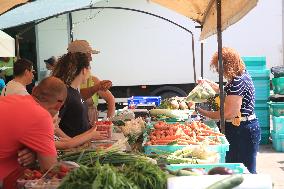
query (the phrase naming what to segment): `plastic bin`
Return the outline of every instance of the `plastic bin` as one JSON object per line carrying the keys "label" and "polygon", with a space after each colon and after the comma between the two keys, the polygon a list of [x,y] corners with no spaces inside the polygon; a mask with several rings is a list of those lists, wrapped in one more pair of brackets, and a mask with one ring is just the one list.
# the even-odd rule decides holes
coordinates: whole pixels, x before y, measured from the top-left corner
{"label": "plastic bin", "polygon": [[[190,146],[194,147],[197,145],[149,145],[145,145],[147,138],[147,136],[145,135],[143,136],[145,137],[142,145],[145,154],[150,154],[154,153],[155,154],[170,153],[174,152],[183,148],[186,147]],[[225,163],[225,159],[226,153],[229,149],[229,143],[226,138],[225,136],[220,136],[221,144],[217,145],[209,145],[208,148],[210,150],[218,152],[220,155],[220,163]]]}
{"label": "plastic bin", "polygon": [[277,116],[272,116],[273,126],[273,131],[274,131],[280,134],[284,134],[284,116],[276,117]]}
{"label": "plastic bin", "polygon": [[266,102],[269,98],[270,94],[270,81],[268,80],[253,80],[253,82],[255,89],[255,100],[266,100]]}
{"label": "plastic bin", "polygon": [[279,117],[280,116],[284,116],[284,102],[270,102],[268,103],[270,108],[270,113],[271,115]]}
{"label": "plastic bin", "polygon": [[283,96],[284,92],[284,77],[280,77],[278,78],[272,78],[272,82],[273,90],[274,94],[282,94]]}
{"label": "plastic bin", "polygon": [[279,134],[272,130],[271,134],[272,136],[272,145],[275,150],[279,152],[284,152],[284,134]]}
{"label": "plastic bin", "polygon": [[176,171],[185,168],[201,168],[205,170],[207,172],[211,169],[215,167],[225,167],[230,169],[234,171],[234,173],[238,173],[243,174],[241,173],[247,172],[247,168],[245,167],[243,163],[218,163],[216,164],[176,164],[166,165],[166,168],[172,171]]}
{"label": "plastic bin", "polygon": [[270,126],[270,122],[269,107],[267,103],[267,101],[256,101],[255,104],[255,113],[258,119],[260,127],[263,129],[269,128]]}
{"label": "plastic bin", "polygon": [[248,57],[242,57],[242,59],[244,62],[246,66],[247,70],[254,70],[265,69],[266,67],[266,58],[265,56],[253,57],[255,56],[250,56]]}
{"label": "plastic bin", "polygon": [[261,139],[260,144],[269,144],[270,130],[268,129],[261,129]]}
{"label": "plastic bin", "polygon": [[159,106],[161,103],[161,96],[133,96],[129,98],[128,99],[128,106],[130,107],[131,105],[135,105],[135,106],[139,104],[156,104],[154,105]]}
{"label": "plastic bin", "polygon": [[270,70],[268,69],[258,69],[256,70],[247,70],[250,75],[254,81],[256,79],[261,80],[269,80],[270,78]]}

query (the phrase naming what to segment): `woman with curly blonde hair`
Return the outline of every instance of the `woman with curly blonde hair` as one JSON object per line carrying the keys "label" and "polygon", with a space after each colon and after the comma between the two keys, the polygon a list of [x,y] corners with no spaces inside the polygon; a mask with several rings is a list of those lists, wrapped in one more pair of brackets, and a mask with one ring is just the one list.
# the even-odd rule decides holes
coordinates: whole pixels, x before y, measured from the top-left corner
{"label": "woman with curly blonde hair", "polygon": [[[230,144],[230,148],[226,155],[226,163],[243,163],[251,173],[256,173],[256,157],[260,140],[260,129],[258,121],[254,112],[255,102],[255,89],[251,78],[246,70],[245,65],[240,56],[234,49],[225,47],[222,50],[222,54],[224,77],[227,81],[224,90],[226,94],[224,107],[225,127],[225,134]],[[197,111],[204,116],[214,119],[220,119],[220,111],[208,111],[198,108]],[[211,63],[211,68],[218,73],[218,55],[217,51],[213,56]],[[214,82],[205,79],[199,82],[207,82],[217,92],[219,92],[219,85]]]}

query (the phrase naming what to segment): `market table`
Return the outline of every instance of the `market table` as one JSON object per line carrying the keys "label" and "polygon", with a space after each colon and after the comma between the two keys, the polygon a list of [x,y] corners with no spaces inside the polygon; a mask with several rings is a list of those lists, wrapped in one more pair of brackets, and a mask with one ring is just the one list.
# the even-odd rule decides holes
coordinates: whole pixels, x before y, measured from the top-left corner
{"label": "market table", "polygon": [[[167,188],[170,189],[200,189],[205,188],[214,183],[218,181],[227,177],[229,176],[227,175],[205,175],[201,176],[188,176],[172,177],[168,179],[167,184]],[[272,189],[272,181],[270,175],[266,174],[243,174],[244,179],[243,183],[233,189]]]}

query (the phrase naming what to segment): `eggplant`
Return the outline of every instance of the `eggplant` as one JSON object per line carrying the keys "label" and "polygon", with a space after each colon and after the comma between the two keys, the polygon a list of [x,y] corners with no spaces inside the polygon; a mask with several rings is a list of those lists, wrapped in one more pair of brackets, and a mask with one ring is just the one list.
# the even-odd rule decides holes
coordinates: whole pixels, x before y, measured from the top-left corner
{"label": "eggplant", "polygon": [[230,175],[234,174],[234,171],[233,170],[226,167],[215,167],[213,168],[208,171],[208,175]]}

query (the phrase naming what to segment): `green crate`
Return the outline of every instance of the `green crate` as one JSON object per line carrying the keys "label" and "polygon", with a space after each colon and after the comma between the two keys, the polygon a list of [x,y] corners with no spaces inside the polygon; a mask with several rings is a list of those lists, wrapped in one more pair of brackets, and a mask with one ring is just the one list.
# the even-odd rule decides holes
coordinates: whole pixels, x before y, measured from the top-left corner
{"label": "green crate", "polygon": [[270,108],[270,113],[271,115],[279,117],[280,116],[284,116],[284,102],[270,102],[268,103]]}
{"label": "green crate", "polygon": [[279,134],[272,130],[271,134],[272,138],[272,145],[275,150],[279,152],[284,152],[284,134]]}
{"label": "green crate", "polygon": [[272,78],[272,85],[274,94],[284,94],[284,77],[281,77],[277,78]]}
{"label": "green crate", "polygon": [[270,130],[264,129],[266,130],[261,129],[261,139],[260,144],[269,144]]}
{"label": "green crate", "polygon": [[230,169],[234,171],[234,173],[241,174],[247,171],[247,169],[244,165],[243,163],[218,163],[214,164],[176,164],[166,165],[166,167],[168,170],[175,171],[185,168],[200,169],[200,168],[205,170],[207,172],[211,169],[217,167],[225,167]]}
{"label": "green crate", "polygon": [[276,117],[277,116],[272,116],[273,127],[273,131],[275,131],[275,132],[280,134],[284,134],[284,116]]}
{"label": "green crate", "polygon": [[248,56],[246,57],[242,57],[242,59],[244,62],[246,66],[247,70],[253,70],[266,69],[266,57],[264,56],[257,56],[259,57],[252,56]]}
{"label": "green crate", "polygon": [[[188,146],[194,147],[198,145],[145,145],[145,144],[147,141],[147,136],[144,136],[144,140],[142,144],[143,149],[145,154],[161,154],[166,152],[167,153],[171,153],[184,148],[185,147],[190,147]],[[229,143],[226,138],[225,136],[219,136],[220,140],[221,140],[221,144],[217,145],[209,145],[208,148],[210,150],[218,152],[220,155],[220,163],[224,163],[225,161],[226,152],[229,150]]]}

